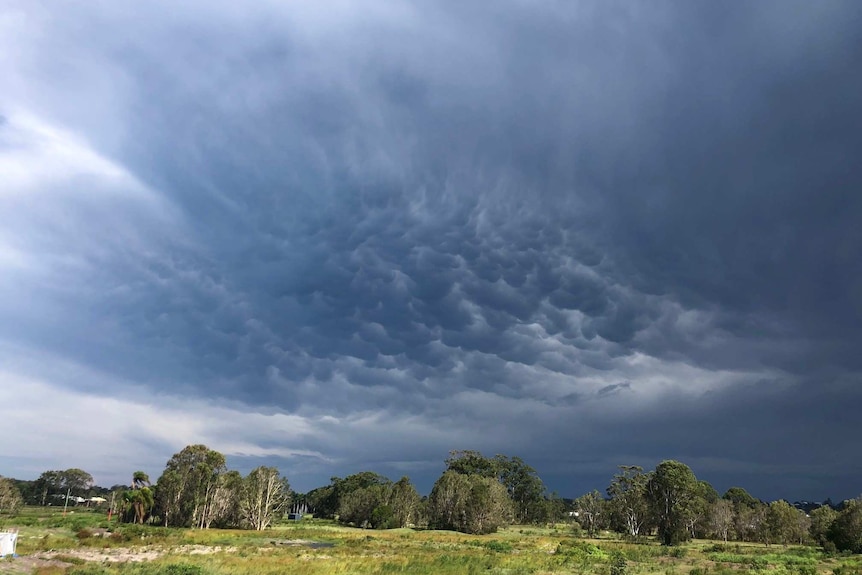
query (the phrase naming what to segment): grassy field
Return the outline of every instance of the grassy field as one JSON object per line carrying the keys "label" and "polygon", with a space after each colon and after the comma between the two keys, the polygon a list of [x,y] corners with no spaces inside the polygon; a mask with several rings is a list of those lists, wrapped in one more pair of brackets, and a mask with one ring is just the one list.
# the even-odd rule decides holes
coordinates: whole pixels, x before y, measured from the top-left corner
{"label": "grassy field", "polygon": [[35,573],[41,575],[99,575],[119,573],[134,575],[278,574],[376,574],[405,573],[437,575],[458,574],[533,574],[574,573],[611,575],[862,575],[862,556],[827,556],[817,548],[798,546],[789,547],[698,541],[676,548],[664,548],[651,541],[634,544],[613,538],[587,539],[575,537],[566,525],[547,527],[515,526],[487,536],[471,536],[453,532],[400,529],[376,531],[347,528],[329,522],[310,520],[278,525],[264,532],[229,530],[193,530],[109,524],[103,513],[79,509],[63,518],[61,509],[27,508],[18,517],[0,519],[0,528],[20,528],[18,558],[0,559],[0,573]]}

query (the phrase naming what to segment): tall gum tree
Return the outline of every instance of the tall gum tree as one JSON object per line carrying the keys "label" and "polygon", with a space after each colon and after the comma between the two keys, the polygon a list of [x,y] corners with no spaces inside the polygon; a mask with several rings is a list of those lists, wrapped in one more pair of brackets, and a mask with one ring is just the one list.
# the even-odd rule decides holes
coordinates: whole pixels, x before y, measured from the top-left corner
{"label": "tall gum tree", "polygon": [[221,453],[211,450],[204,445],[189,445],[176,454],[167,462],[165,470],[158,481],[156,490],[158,506],[165,526],[191,526],[203,528],[208,527],[214,518],[212,512],[213,506],[218,492],[219,478],[226,470],[226,461]]}
{"label": "tall gum tree", "polygon": [[689,515],[691,506],[697,496],[700,486],[692,470],[686,465],[680,462],[672,460],[667,460],[662,462],[657,466],[650,479],[647,488],[648,498],[652,512],[656,520],[659,538],[663,545],[674,545],[689,539],[690,533],[687,527],[686,520]]}
{"label": "tall gum tree", "polygon": [[622,531],[626,536],[634,539],[639,538],[648,522],[649,514],[649,507],[647,499],[647,485],[651,475],[643,472],[643,468],[638,466],[623,465],[619,466],[620,472],[615,476],[606,491],[610,499],[610,505],[612,517],[617,529]]}
{"label": "tall gum tree", "polygon": [[289,503],[289,485],[287,479],[280,476],[278,469],[272,467],[260,466],[251,471],[243,481],[242,498],[240,507],[243,520],[253,529],[260,531],[266,529],[271,523],[276,514],[286,508]]}

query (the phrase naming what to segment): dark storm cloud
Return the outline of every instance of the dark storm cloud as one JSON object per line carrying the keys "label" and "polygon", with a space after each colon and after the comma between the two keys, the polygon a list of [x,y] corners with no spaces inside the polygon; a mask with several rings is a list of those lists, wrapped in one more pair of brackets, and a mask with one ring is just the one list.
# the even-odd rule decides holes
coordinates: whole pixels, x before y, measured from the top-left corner
{"label": "dark storm cloud", "polygon": [[[860,171],[852,156],[860,137],[860,8],[851,3],[715,6],[704,3],[488,5],[469,3],[404,5],[373,3],[364,8],[260,5],[240,12],[227,4],[136,7],[109,4],[66,16],[22,4],[12,13],[16,58],[1,63],[11,86],[0,105],[0,167],[32,166],[42,180],[17,176],[1,203],[0,263],[14,280],[1,280],[0,339],[20,356],[14,369],[58,386],[147,402],[146,396],[171,397],[207,417],[224,407],[263,429],[202,425],[183,436],[218,438],[235,457],[282,459],[309,482],[376,463],[384,470],[414,469],[426,485],[448,449],[464,447],[518,454],[553,477],[559,490],[596,488],[585,479],[570,487],[561,484],[566,473],[608,479],[617,464],[677,457],[699,462],[718,478],[750,465],[752,488],[768,488],[777,470],[806,470],[798,489],[852,490],[846,470],[807,437],[839,437],[858,428],[845,411],[858,404],[860,285]],[[102,376],[83,381],[45,366],[42,356],[77,363]],[[287,416],[303,418],[284,439],[275,430]],[[57,165],[67,166],[68,177],[48,178]]]}

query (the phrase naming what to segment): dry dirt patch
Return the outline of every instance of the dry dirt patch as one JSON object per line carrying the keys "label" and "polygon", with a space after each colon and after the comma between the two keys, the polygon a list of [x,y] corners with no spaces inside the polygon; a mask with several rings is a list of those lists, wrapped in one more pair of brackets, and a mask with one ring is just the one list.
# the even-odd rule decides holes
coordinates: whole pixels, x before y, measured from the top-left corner
{"label": "dry dirt patch", "polygon": [[181,555],[203,555],[224,552],[236,552],[236,547],[229,547],[198,545],[186,545],[168,549],[151,547],[131,548],[85,549],[74,549],[58,551],[39,552],[32,555],[31,558],[42,560],[60,560],[64,557],[72,557],[90,562],[140,562],[151,561],[169,553]]}

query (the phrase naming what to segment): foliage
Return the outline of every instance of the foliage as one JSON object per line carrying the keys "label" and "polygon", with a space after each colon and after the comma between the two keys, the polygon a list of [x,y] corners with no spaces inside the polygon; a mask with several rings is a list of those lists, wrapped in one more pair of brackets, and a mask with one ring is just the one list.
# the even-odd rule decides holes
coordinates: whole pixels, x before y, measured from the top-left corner
{"label": "foliage", "polygon": [[841,510],[830,526],[828,532],[828,540],[840,551],[849,551],[853,553],[862,553],[862,501],[858,500],[850,501],[845,508]]}
{"label": "foliage", "polygon": [[23,503],[21,495],[17,487],[11,479],[0,476],[0,513],[12,514],[16,513]]}
{"label": "foliage", "polygon": [[214,518],[213,525],[219,527],[225,527],[250,526],[243,521],[241,511],[243,488],[244,490],[243,478],[239,472],[234,470],[229,470],[219,476],[212,497],[211,513]]}
{"label": "foliage", "polygon": [[492,458],[485,457],[480,452],[472,450],[452,450],[445,462],[447,470],[463,475],[476,475],[488,478],[496,478],[505,488],[511,502],[515,521],[522,523],[539,523],[547,518],[549,509],[546,503],[544,483],[533,468],[527,464],[519,457],[510,457],[499,454]]}
{"label": "foliage", "polygon": [[743,506],[736,508],[734,528],[738,539],[742,541],[752,541],[763,540],[764,525],[766,518],[766,506],[758,501],[754,507]]}
{"label": "foliage", "polygon": [[51,497],[57,495],[83,496],[88,494],[94,483],[92,476],[84,470],[77,468],[72,468],[64,470],[51,470],[43,472],[33,484],[32,489],[35,493],[35,497],[39,504],[48,505],[51,501]]}
{"label": "foliage", "polygon": [[595,490],[582,496],[575,500],[574,505],[575,509],[578,513],[577,518],[578,522],[587,532],[590,537],[594,537],[603,525],[606,513],[607,503],[598,491]]}
{"label": "foliage", "polygon": [[219,478],[226,470],[225,458],[222,454],[212,450],[203,445],[190,445],[170,458],[162,475],[157,482],[156,497],[159,512],[165,526],[191,526],[207,528],[218,518],[216,500],[219,493]]}
{"label": "foliage", "polygon": [[78,468],[70,468],[59,473],[60,484],[59,485],[61,492],[64,491],[74,496],[81,496],[86,494],[89,489],[93,486],[94,482],[93,477],[87,472]]}
{"label": "foliage", "polygon": [[545,504],[545,485],[534,469],[518,457],[509,458],[498,454],[494,459],[497,469],[498,480],[503,484],[513,504],[514,518],[518,523],[537,523],[545,518],[548,510]]}
{"label": "foliage", "polygon": [[466,475],[479,475],[484,477],[493,478],[497,477],[499,472],[499,461],[485,457],[480,452],[472,450],[452,450],[445,462],[447,471],[452,471],[459,474]]}
{"label": "foliage", "polygon": [[134,513],[134,522],[142,524],[154,505],[155,500],[153,491],[150,486],[150,480],[147,474],[141,471],[137,471],[133,473],[133,478],[131,484],[131,489],[123,494],[123,499],[132,509]]}
{"label": "foliage", "polygon": [[802,543],[808,533],[807,525],[804,513],[796,509],[785,501],[781,500],[770,503],[767,514],[766,522],[770,540],[786,545],[792,542]]}
{"label": "foliage", "polygon": [[674,545],[690,539],[690,532],[687,528],[686,519],[698,493],[699,485],[695,475],[687,465],[677,461],[667,460],[659,464],[650,479],[647,486],[647,492],[651,510],[656,520],[658,535],[663,545]]}
{"label": "foliage", "polygon": [[618,531],[623,533],[632,538],[638,538],[649,522],[649,508],[646,494],[646,490],[650,475],[643,472],[642,468],[638,466],[619,466],[620,472],[615,476],[606,491],[610,498],[609,509],[612,526]]}
{"label": "foliage", "polygon": [[[367,487],[356,489],[342,496],[339,511],[339,520],[347,524],[352,524],[359,527],[371,527],[379,529],[391,528],[393,521],[392,509],[388,505],[391,492],[391,485],[386,483],[371,485]],[[386,511],[381,509],[385,507]]]}
{"label": "foliage", "polygon": [[718,494],[711,484],[702,480],[698,480],[695,488],[695,492],[685,511],[685,519],[689,533],[691,538],[702,537],[706,536],[709,531],[709,516],[713,504],[719,500]]}
{"label": "foliage", "polygon": [[241,491],[240,510],[242,520],[254,529],[259,531],[267,528],[277,513],[281,512],[289,503],[290,488],[286,478],[280,476],[278,470],[273,467],[260,466],[251,471],[247,477],[242,481]]}
{"label": "foliage", "polygon": [[753,497],[742,487],[730,487],[721,498],[730,501],[737,510],[742,507],[753,509],[759,505],[760,501]]}
{"label": "foliage", "polygon": [[339,515],[343,499],[354,491],[370,487],[374,485],[382,485],[390,483],[389,479],[374,472],[364,471],[344,478],[332,477],[329,486],[322,487],[311,491],[306,496],[315,516],[333,519]]}
{"label": "foliage", "polygon": [[392,510],[392,524],[396,527],[408,527],[418,525],[424,522],[423,512],[421,502],[421,498],[408,477],[404,476],[399,481],[392,485],[388,500],[388,504]]}
{"label": "foliage", "polygon": [[[757,573],[776,575],[860,575],[860,557],[847,555],[827,557],[815,547],[738,544],[705,544],[698,542],[667,548],[644,541],[635,542],[618,539],[579,540],[553,526],[527,528],[500,528],[497,533],[478,536],[443,531],[398,529],[373,533],[320,520],[277,524],[265,532],[226,530],[173,529],[146,525],[127,524],[115,526],[116,537],[92,537],[79,541],[74,536],[76,527],[95,525],[105,516],[82,509],[65,519],[57,509],[26,506],[13,521],[23,529],[19,550],[23,557],[40,551],[53,557],[52,561],[66,564],[52,573],[87,575],[273,575],[292,572],[305,575],[410,573],[414,575],[458,575],[474,573],[520,574],[669,575],[741,575]],[[151,561],[103,562],[102,557],[154,552],[164,554]]]}
{"label": "foliage", "polygon": [[838,512],[828,505],[824,505],[812,511],[811,516],[810,533],[815,542],[822,546],[826,545],[829,540],[829,535],[830,529],[833,523],[838,516]]}
{"label": "foliage", "polygon": [[733,503],[726,499],[720,499],[711,504],[710,515],[710,525],[712,534],[724,540],[725,544],[728,540],[728,536],[733,526],[734,520],[734,512]]}
{"label": "foliage", "polygon": [[464,474],[450,470],[443,473],[432,489],[428,502],[429,524],[432,528],[453,530],[476,534],[491,533],[511,520],[511,502],[505,489],[496,479],[478,474]]}
{"label": "foliage", "polygon": [[[713,537],[788,546],[813,541],[829,553],[862,551],[862,513],[859,501],[845,502],[838,512],[828,505],[819,508],[806,504],[810,518],[783,500],[765,504],[738,487],[730,488],[721,499],[709,483],[698,480],[687,466],[677,461],[665,461],[646,474],[640,467],[622,466],[607,489],[607,501],[596,490],[575,501],[579,521],[589,536],[596,536],[608,525],[633,541],[656,530],[661,543],[672,546],[690,538]],[[372,528],[435,527],[473,533],[492,533],[513,520],[537,524],[565,520],[566,503],[554,494],[547,496],[535,470],[518,457],[496,456],[490,459],[475,451],[453,451],[446,460],[447,468],[427,500],[422,500],[406,476],[395,482],[369,471],[331,480],[330,484],[303,495],[300,503],[309,505],[318,517],[339,517],[342,523]],[[125,521],[189,527],[248,527],[260,531],[279,524],[278,517],[288,503],[289,486],[274,468],[260,467],[244,479],[238,472],[226,470],[224,456],[201,445],[193,445],[172,456],[155,487],[144,472],[134,472],[130,486],[113,486],[112,491],[94,486],[90,474],[78,468],[43,472],[36,481],[0,480],[0,512],[6,514],[22,500],[48,504],[52,498],[73,491],[80,495],[107,494],[113,502],[125,503]],[[107,524],[100,515],[87,516],[80,507],[76,515],[42,524],[70,530],[72,535],[63,539],[51,534],[37,545],[43,549],[129,540],[129,531],[117,528],[108,536],[101,537]],[[32,527],[32,516],[17,519],[14,527]],[[782,562],[800,573],[812,565]],[[750,559],[753,568],[762,569],[763,558]]]}
{"label": "foliage", "polygon": [[626,575],[627,571],[627,562],[624,554],[620,550],[615,550],[612,554],[612,560],[611,564],[610,575]]}

